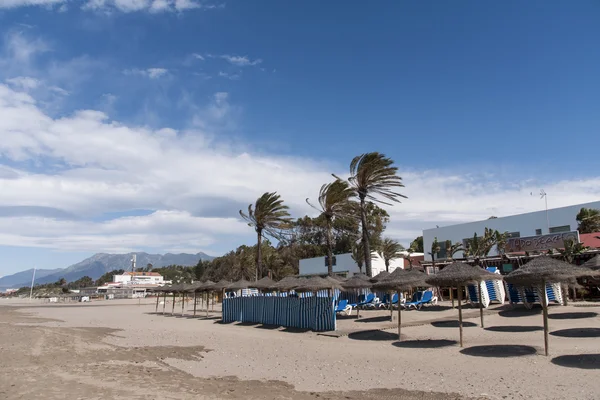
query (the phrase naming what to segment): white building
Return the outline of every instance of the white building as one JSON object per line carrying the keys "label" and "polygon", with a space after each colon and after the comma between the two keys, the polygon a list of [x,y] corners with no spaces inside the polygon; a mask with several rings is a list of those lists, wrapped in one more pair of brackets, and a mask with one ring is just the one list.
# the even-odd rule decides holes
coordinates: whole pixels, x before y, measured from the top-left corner
{"label": "white building", "polygon": [[[501,232],[508,232],[510,238],[522,238],[576,231],[578,226],[576,216],[582,208],[600,209],[600,201],[576,205],[534,212],[479,221],[429,229],[423,231],[423,237],[424,249],[426,253],[430,251],[433,242],[436,237],[442,250],[436,255],[436,259],[446,259],[445,241],[449,240],[453,243],[465,243],[465,240],[473,238],[475,233],[481,237],[486,227]],[[457,259],[463,257],[462,251],[454,255]],[[494,248],[489,255],[496,255]],[[429,254],[426,259],[430,260]]]}
{"label": "white building", "polygon": [[[326,257],[317,257],[315,258],[303,259],[299,261],[299,276],[314,275],[322,275],[327,274],[328,269],[326,259]],[[352,257],[351,253],[338,254],[334,256],[333,272],[342,275],[350,277],[361,272]],[[374,276],[381,272],[386,270],[384,261],[377,253],[373,253],[373,257],[371,261],[372,271],[372,275]],[[389,271],[391,272],[399,267],[403,268],[408,265],[408,261],[403,258],[399,258],[391,261]],[[424,257],[422,253],[412,253],[411,256],[416,259],[415,264]],[[365,268],[363,265],[362,273],[365,273]]]}
{"label": "white building", "polygon": [[161,285],[165,284],[165,282],[162,275],[154,272],[126,272],[121,275],[113,275],[113,283],[120,284],[124,284],[143,285],[147,284],[154,285]]}

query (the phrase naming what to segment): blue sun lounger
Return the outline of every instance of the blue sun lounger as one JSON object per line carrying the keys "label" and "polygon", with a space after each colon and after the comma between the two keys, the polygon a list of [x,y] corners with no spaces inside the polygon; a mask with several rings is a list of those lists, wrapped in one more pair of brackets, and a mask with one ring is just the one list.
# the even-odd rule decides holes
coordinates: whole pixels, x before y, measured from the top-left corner
{"label": "blue sun lounger", "polygon": [[347,315],[351,315],[352,307],[353,306],[349,305],[347,300],[339,300],[339,301],[335,309],[335,312],[338,313],[342,312],[346,314]]}
{"label": "blue sun lounger", "polygon": [[418,292],[414,294],[420,293],[422,295],[416,297],[419,299],[415,301],[412,301],[403,305],[406,309],[411,309],[409,308],[414,307],[416,309],[421,309],[423,305],[431,303],[437,303],[437,297],[433,297],[433,292],[428,290],[429,291],[422,292]]}
{"label": "blue sun lounger", "polygon": [[354,303],[350,304],[352,307],[356,309],[356,308],[370,305],[375,299],[375,294],[373,293],[369,293],[366,298],[362,301],[357,303]]}

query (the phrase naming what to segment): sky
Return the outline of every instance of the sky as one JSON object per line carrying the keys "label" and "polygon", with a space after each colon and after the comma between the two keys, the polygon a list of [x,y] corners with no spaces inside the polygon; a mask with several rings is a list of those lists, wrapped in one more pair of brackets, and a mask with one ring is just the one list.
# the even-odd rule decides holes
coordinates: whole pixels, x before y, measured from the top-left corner
{"label": "sky", "polygon": [[430,2],[384,1],[375,2],[244,0],[0,0],[0,276],[33,267],[60,269],[98,252],[204,252],[216,256],[255,240],[254,231],[239,218],[238,212],[267,190],[280,193],[294,216],[315,215],[304,199],[315,199],[321,185],[332,180],[331,173],[347,177],[350,159],[365,152],[380,151],[395,160],[407,199],[387,209],[392,218],[385,234],[406,245],[426,228],[544,209],[537,192],[546,190],[549,208],[600,200],[600,170],[596,155],[600,130],[600,3],[593,0],[570,1]]}

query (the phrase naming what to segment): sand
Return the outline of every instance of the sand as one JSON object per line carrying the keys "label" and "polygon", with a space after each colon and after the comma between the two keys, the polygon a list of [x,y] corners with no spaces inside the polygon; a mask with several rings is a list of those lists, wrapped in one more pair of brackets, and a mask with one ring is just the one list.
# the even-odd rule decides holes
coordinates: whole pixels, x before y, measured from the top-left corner
{"label": "sand", "polygon": [[[147,299],[138,304],[138,300],[64,304],[19,303],[0,299],[0,399],[124,398],[135,399],[215,399],[450,399],[477,398],[500,399],[598,399],[600,388],[598,373],[600,366],[600,307],[551,307],[550,357],[543,356],[540,312],[509,311],[507,306],[486,312],[486,330],[479,328],[478,310],[466,310],[465,349],[458,348],[458,329],[452,326],[457,312],[445,304],[435,310],[403,312],[403,341],[398,343],[394,329],[369,331],[392,326],[387,319],[389,312],[365,312],[361,319],[344,319],[339,322],[341,338],[312,333],[237,324],[219,324],[216,312],[208,319],[155,315],[153,299]],[[570,356],[588,354],[587,358],[574,363]]]}

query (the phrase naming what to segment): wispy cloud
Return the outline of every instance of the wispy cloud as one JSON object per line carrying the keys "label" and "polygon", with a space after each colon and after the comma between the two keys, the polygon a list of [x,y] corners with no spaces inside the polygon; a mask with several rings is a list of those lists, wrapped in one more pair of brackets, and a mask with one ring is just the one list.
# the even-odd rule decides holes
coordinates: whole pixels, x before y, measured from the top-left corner
{"label": "wispy cloud", "polygon": [[224,78],[231,80],[239,80],[241,77],[241,73],[233,73],[233,74],[221,71],[219,71],[218,76]]}
{"label": "wispy cloud", "polygon": [[[144,11],[156,13],[163,12],[181,12],[193,9],[214,10],[226,8],[224,3],[206,3],[201,1],[187,0],[85,0],[81,8],[84,10],[101,11],[105,11],[109,12],[115,10],[126,13]],[[0,9],[6,9],[22,7],[41,6],[49,7],[50,10],[54,10],[58,12],[66,12],[68,0],[0,0]]]}
{"label": "wispy cloud", "polygon": [[150,79],[157,79],[162,77],[168,74],[168,70],[164,68],[149,68],[147,69],[130,69],[122,71],[126,75],[137,75],[146,77]]}
{"label": "wispy cloud", "polygon": [[223,59],[234,65],[242,67],[247,66],[254,66],[259,64],[262,63],[262,59],[255,59],[253,60],[246,56],[228,55],[226,54],[219,57]]}

